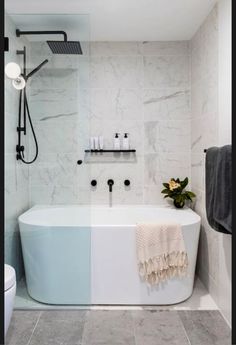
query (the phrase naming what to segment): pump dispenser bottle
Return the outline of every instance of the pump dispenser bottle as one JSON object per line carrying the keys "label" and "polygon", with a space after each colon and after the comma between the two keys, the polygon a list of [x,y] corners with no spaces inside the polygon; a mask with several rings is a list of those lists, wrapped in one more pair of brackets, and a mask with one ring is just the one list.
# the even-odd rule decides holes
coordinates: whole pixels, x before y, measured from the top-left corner
{"label": "pump dispenser bottle", "polygon": [[119,133],[116,133],[114,139],[114,149],[116,150],[120,150],[120,142]]}
{"label": "pump dispenser bottle", "polygon": [[123,141],[122,146],[123,149],[125,150],[129,150],[130,146],[129,141],[128,133],[124,133]]}

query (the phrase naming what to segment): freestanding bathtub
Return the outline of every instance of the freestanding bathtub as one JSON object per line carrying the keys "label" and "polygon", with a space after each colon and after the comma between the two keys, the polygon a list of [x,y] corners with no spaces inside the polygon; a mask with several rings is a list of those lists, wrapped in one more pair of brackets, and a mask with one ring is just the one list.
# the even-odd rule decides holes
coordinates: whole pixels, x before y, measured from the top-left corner
{"label": "freestanding bathtub", "polygon": [[[67,305],[84,304],[153,305],[176,304],[191,296],[193,289],[196,260],[200,228],[200,217],[190,209],[176,209],[169,206],[165,207],[149,206],[116,206],[111,208],[100,206],[35,206],[19,217],[19,222],[26,276],[27,289],[31,297],[43,303]],[[181,222],[184,239],[189,261],[188,274],[185,278],[174,278],[153,288],[149,287],[146,283],[140,280],[137,265],[135,234],[135,227],[138,222],[152,222],[169,220]]]}

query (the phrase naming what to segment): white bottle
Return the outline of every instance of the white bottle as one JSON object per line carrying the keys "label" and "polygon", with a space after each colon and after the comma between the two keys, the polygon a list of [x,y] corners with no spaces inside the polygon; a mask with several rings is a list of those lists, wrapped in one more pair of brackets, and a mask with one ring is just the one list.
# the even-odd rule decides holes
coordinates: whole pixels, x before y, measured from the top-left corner
{"label": "white bottle", "polygon": [[116,133],[114,139],[114,149],[116,150],[120,150],[120,142],[119,133]]}
{"label": "white bottle", "polygon": [[98,137],[96,137],[98,136],[94,137],[94,144],[95,150],[98,150],[99,149],[98,142]]}
{"label": "white bottle", "polygon": [[99,136],[98,138],[99,144],[99,149],[102,150],[103,150],[103,145],[104,141],[103,140],[103,136]]}
{"label": "white bottle", "polygon": [[94,137],[90,137],[90,149],[93,150],[94,150]]}
{"label": "white bottle", "polygon": [[125,150],[129,150],[130,148],[129,140],[128,133],[124,133],[123,141],[122,146],[123,149]]}

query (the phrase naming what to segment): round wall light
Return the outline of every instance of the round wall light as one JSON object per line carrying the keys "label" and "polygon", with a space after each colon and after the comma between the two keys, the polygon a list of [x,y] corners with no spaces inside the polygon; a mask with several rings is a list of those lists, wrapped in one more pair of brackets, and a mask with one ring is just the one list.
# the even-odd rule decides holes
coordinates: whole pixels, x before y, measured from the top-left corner
{"label": "round wall light", "polygon": [[11,62],[9,63],[5,66],[5,72],[6,76],[10,79],[15,79],[19,77],[21,73],[21,69],[19,65],[17,63]]}

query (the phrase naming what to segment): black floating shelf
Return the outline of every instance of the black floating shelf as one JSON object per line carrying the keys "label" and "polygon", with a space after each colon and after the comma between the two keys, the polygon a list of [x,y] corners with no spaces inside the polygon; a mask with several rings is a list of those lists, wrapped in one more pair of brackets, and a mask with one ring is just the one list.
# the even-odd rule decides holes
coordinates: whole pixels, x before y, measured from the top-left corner
{"label": "black floating shelf", "polygon": [[115,152],[122,153],[120,152],[127,153],[136,152],[136,150],[135,149],[121,150],[123,149],[119,150],[112,149],[108,150],[107,149],[101,150],[94,150],[86,149],[85,152],[88,153],[99,153],[112,152],[117,153]]}

